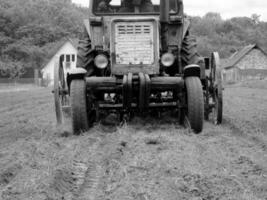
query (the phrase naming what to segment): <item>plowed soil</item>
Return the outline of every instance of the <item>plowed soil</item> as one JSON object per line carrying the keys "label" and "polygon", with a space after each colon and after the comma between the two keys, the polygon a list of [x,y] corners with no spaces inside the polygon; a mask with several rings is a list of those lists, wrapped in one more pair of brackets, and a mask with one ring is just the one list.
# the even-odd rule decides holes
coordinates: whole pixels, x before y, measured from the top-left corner
{"label": "plowed soil", "polygon": [[136,118],[121,127],[104,126],[98,123],[89,131],[80,136],[73,136],[70,132],[71,128],[68,121],[63,127],[56,127],[53,103],[53,97],[49,89],[35,89],[11,92],[0,92],[0,199],[5,200],[129,200],[261,200],[267,200],[267,90],[241,86],[227,87],[224,93],[224,120],[222,126],[215,126],[209,122],[205,122],[204,131],[200,135],[196,135],[178,124],[176,119],[163,115],[161,119],[154,117]]}

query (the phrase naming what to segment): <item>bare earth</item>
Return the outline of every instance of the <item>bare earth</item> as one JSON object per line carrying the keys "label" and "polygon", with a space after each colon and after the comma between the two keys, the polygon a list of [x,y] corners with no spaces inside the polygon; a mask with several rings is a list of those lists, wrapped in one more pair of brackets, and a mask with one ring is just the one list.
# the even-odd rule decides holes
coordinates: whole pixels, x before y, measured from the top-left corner
{"label": "bare earth", "polygon": [[30,91],[0,92],[0,199],[5,200],[124,200],[247,200],[267,200],[267,90],[239,86],[225,89],[225,119],[223,125],[217,127],[208,122],[205,123],[205,128],[202,134],[195,135],[177,124],[175,119],[163,116],[164,119],[148,118],[143,119],[137,118],[122,127],[109,127],[98,124],[88,132],[80,136],[73,136],[69,134],[70,127],[69,123],[64,127],[56,128],[53,104],[53,97],[49,89],[31,89]]}

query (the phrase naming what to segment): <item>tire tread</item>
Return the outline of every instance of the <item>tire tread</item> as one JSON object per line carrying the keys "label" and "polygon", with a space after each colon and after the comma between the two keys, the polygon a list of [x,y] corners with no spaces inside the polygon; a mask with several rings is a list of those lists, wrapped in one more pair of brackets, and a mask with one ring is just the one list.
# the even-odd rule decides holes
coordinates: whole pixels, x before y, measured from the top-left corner
{"label": "tire tread", "polygon": [[191,127],[196,133],[200,133],[201,132],[203,128],[204,116],[204,101],[202,85],[200,80],[199,77],[187,77],[185,81],[186,81],[187,94],[188,110],[188,117]]}
{"label": "tire tread", "polygon": [[87,111],[86,91],[86,85],[84,80],[73,80],[71,83],[71,88],[70,92],[71,100],[71,105],[72,121],[73,133],[77,135],[84,131],[86,131],[89,129]]}

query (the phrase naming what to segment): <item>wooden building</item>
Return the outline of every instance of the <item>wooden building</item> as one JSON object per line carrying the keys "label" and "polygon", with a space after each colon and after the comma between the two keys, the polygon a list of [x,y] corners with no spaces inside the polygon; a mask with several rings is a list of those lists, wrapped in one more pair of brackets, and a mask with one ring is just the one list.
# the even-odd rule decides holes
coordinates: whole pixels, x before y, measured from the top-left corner
{"label": "wooden building", "polygon": [[42,78],[45,83],[45,85],[51,86],[53,85],[54,75],[54,70],[55,62],[58,61],[59,57],[62,57],[64,72],[66,73],[72,69],[76,67],[78,41],[69,39],[68,40],[63,42],[59,49],[55,52],[51,59],[44,65],[41,71],[42,75]]}
{"label": "wooden building", "polygon": [[223,68],[223,77],[225,82],[228,83],[233,83],[246,80],[255,79],[262,79],[267,78],[267,54],[262,48],[255,44],[254,45],[250,45],[245,47],[239,51],[235,53],[229,58],[225,60],[222,64]]}

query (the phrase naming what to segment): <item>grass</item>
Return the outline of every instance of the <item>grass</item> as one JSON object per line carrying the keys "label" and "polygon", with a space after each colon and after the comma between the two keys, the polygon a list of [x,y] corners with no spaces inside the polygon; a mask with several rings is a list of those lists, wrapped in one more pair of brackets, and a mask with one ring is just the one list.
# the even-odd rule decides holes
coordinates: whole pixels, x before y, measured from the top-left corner
{"label": "grass", "polygon": [[248,80],[237,83],[232,85],[228,85],[227,87],[243,87],[255,89],[267,89],[267,80],[265,79],[261,80]]}
{"label": "grass", "polygon": [[175,119],[164,115],[160,120],[156,118],[135,118],[130,122],[121,127],[109,127],[98,124],[89,131],[80,136],[66,135],[70,130],[70,126],[56,127],[52,95],[50,89],[33,89],[22,92],[16,92],[0,93],[0,197],[4,200],[25,200],[32,199],[36,200],[79,199],[129,199],[219,199],[264,200],[267,195],[267,186],[266,129],[265,125],[266,120],[267,106],[264,102],[267,97],[260,89],[238,88],[230,88],[225,90],[225,119],[223,125],[217,127],[206,121],[202,135],[196,135],[180,126]]}

